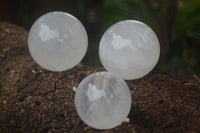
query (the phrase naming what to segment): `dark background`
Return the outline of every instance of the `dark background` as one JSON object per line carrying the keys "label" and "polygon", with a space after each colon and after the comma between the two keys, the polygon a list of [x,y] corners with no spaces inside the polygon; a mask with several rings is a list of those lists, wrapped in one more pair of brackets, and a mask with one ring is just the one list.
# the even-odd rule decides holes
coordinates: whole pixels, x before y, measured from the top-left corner
{"label": "dark background", "polygon": [[87,53],[83,61],[84,64],[96,66],[101,65],[98,54],[98,45],[102,35],[107,28],[118,21],[129,19],[133,19],[141,21],[149,25],[156,33],[160,41],[161,49],[161,56],[157,68],[160,71],[167,71],[179,73],[189,73],[200,74],[200,0],[0,0],[0,21],[7,21],[23,27],[28,31],[35,20],[42,15],[50,11],[64,11],[73,15],[79,19],[83,24],[88,32],[89,46]]}

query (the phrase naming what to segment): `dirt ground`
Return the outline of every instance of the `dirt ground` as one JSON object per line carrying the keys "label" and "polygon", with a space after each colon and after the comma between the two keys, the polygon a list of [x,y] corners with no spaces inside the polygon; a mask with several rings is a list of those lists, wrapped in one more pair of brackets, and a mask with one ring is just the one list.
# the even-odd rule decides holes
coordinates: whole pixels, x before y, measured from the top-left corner
{"label": "dirt ground", "polygon": [[79,118],[74,105],[74,95],[75,93],[72,88],[77,87],[81,80],[88,75],[94,72],[105,70],[101,67],[96,67],[79,65],[71,70],[63,72],[52,72],[45,70],[36,64],[30,56],[27,47],[27,37],[28,33],[22,28],[12,24],[6,23],[0,23],[0,133],[12,133],[17,132],[30,133],[32,132],[61,133],[200,133],[200,81],[198,75],[183,75],[171,73],[163,73],[153,72],[140,79],[132,81],[127,81],[132,97],[132,106],[128,117],[131,121],[128,123],[123,123],[119,126],[113,129],[107,130],[96,130],[88,126]]}

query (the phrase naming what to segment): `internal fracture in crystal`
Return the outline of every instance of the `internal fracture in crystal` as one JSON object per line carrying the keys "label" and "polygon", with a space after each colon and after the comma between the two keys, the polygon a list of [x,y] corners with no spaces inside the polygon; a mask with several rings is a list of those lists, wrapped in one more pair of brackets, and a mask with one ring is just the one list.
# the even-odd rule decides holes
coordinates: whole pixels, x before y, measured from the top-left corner
{"label": "internal fracture in crystal", "polygon": [[158,61],[160,53],[160,47],[158,39],[156,35],[150,27],[143,23],[138,21],[132,20],[126,20],[117,23],[111,26],[104,34],[101,39],[99,47],[99,53],[100,59],[103,65],[107,71],[111,72],[116,74],[122,78],[127,80],[131,80],[140,78],[147,74],[154,68]]}
{"label": "internal fracture in crystal", "polygon": [[130,110],[131,106],[131,97],[129,89],[127,85],[123,80],[111,73],[107,72],[98,72],[88,76],[84,79],[81,82],[78,87],[76,91],[75,98],[75,106],[78,113],[80,117],[85,123],[94,128],[99,129],[108,129],[113,128],[119,125],[124,121],[128,114]]}
{"label": "internal fracture in crystal", "polygon": [[88,44],[88,40],[86,31],[84,27],[78,19],[71,15],[67,13],[63,12],[51,12],[42,16],[38,19],[36,21],[32,26],[29,33],[28,40],[28,46],[30,53],[33,58],[39,65],[48,70],[55,71],[64,71],[69,69],[73,67],[79,63],[81,61],[85,54],[87,49]]}

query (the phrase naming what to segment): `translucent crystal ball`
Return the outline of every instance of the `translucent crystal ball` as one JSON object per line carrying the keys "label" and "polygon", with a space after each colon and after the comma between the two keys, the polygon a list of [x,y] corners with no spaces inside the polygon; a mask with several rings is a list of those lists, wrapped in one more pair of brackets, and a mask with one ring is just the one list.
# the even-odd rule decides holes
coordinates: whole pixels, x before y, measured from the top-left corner
{"label": "translucent crystal ball", "polygon": [[28,46],[30,53],[33,58],[39,65],[48,70],[55,71],[62,71],[67,70],[73,67],[79,63],[81,61],[85,54],[87,49],[88,44],[88,40],[86,31],[84,27],[78,19],[77,19],[73,16],[67,13],[63,12],[51,12],[42,16],[38,19],[36,21],[32,26],[29,33],[28,38]]}
{"label": "translucent crystal ball", "polygon": [[156,35],[150,27],[143,23],[138,21],[132,20],[126,20],[117,23],[111,26],[104,34],[101,39],[99,47],[99,53],[100,59],[103,65],[107,71],[111,72],[116,74],[122,78],[128,80],[137,79],[142,77],[150,72],[154,67],[156,65],[159,58],[160,52],[160,47],[158,39]]}
{"label": "translucent crystal ball", "polygon": [[131,104],[131,95],[129,89],[127,85],[123,80],[116,76],[108,72],[99,72],[90,75],[85,78],[79,85],[76,92],[75,97],[75,106],[78,113],[80,117],[85,123],[94,128],[99,129],[109,129],[117,126],[123,122],[127,116],[130,110]]}

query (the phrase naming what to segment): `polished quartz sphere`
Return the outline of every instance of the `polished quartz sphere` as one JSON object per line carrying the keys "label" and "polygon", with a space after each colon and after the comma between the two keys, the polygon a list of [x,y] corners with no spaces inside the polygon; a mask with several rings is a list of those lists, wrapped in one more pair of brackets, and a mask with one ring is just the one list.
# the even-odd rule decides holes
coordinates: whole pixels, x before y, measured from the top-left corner
{"label": "polished quartz sphere", "polygon": [[111,26],[103,35],[100,42],[99,49],[99,53],[100,59],[103,65],[107,71],[117,74],[117,75],[126,80],[131,80],[140,78],[147,74],[154,68],[158,61],[160,53],[160,47],[158,39],[156,35],[150,27],[143,23],[138,21],[132,20],[126,20],[117,23]]}
{"label": "polished quartz sphere", "polygon": [[119,125],[123,122],[127,116],[130,110],[131,104],[131,95],[129,89],[127,85],[123,80],[109,72],[98,72],[88,76],[84,79],[81,82],[78,87],[76,91],[75,98],[75,106],[78,113],[81,119],[88,125],[94,128],[99,129],[108,129],[113,128]]}
{"label": "polished quartz sphere", "polygon": [[28,46],[30,53],[33,58],[39,65],[48,70],[55,71],[62,71],[67,70],[73,67],[79,63],[81,61],[85,54],[87,50],[88,42],[87,34],[85,29],[81,22],[73,16],[67,13],[63,12],[59,12],[55,11],[57,12],[51,12],[46,14],[42,16],[38,19],[36,21],[32,26],[29,33],[28,38]]}

